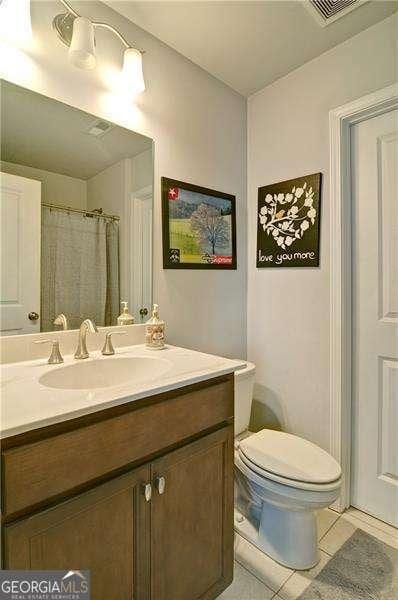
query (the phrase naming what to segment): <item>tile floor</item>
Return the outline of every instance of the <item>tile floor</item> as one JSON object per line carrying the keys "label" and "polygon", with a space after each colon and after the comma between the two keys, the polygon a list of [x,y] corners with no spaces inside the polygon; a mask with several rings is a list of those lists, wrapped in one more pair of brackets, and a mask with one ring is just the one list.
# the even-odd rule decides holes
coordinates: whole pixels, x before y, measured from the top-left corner
{"label": "tile floor", "polygon": [[353,508],[341,515],[330,509],[321,510],[318,515],[318,529],[319,545],[321,558],[319,563],[314,568],[307,571],[294,571],[280,565],[262,553],[254,546],[239,535],[235,535],[235,565],[234,580],[230,587],[219,596],[219,600],[296,600],[304,591],[334,553],[338,550],[357,528],[361,529],[397,549],[398,549],[398,529],[391,526]]}

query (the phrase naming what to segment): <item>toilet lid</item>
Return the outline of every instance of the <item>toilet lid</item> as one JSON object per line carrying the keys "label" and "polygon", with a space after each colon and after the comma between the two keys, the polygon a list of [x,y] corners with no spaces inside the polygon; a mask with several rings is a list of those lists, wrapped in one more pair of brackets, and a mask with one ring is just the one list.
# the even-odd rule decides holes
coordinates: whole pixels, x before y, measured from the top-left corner
{"label": "toilet lid", "polygon": [[327,483],[335,481],[341,477],[341,468],[335,459],[328,453],[316,445],[300,437],[286,433],[265,429],[242,440],[239,444],[240,451],[253,463],[265,471],[278,475],[284,478],[302,482],[315,483]]}

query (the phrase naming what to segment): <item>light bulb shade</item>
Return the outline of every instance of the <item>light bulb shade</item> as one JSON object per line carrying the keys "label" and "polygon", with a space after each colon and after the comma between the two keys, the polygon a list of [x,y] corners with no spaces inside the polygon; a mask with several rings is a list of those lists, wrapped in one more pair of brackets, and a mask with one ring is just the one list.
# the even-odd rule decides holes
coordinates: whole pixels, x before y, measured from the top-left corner
{"label": "light bulb shade", "polygon": [[32,36],[32,31],[30,9],[30,0],[3,0],[0,4],[0,38],[8,42],[22,45],[30,40]]}
{"label": "light bulb shade", "polygon": [[73,33],[69,51],[69,58],[71,63],[77,67],[84,69],[92,69],[96,67],[95,46],[94,26],[91,21],[84,17],[76,17],[73,23]]}
{"label": "light bulb shade", "polygon": [[139,93],[145,91],[145,83],[143,74],[142,55],[140,51],[133,48],[127,48],[124,53],[124,57],[122,75],[125,85],[133,92]]}

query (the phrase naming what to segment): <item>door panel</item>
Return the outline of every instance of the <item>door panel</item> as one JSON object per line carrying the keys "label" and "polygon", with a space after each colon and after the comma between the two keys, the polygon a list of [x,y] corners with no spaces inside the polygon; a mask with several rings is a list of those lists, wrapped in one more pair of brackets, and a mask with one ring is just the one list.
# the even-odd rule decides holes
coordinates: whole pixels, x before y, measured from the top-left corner
{"label": "door panel", "polygon": [[357,507],[398,527],[398,281],[398,111],[396,110],[355,125],[351,132],[353,211],[353,443],[352,470],[352,504]]}
{"label": "door panel", "polygon": [[398,482],[398,360],[393,360],[381,359],[380,364],[381,405],[380,442],[379,474],[385,483],[396,486]]}
{"label": "door panel", "polygon": [[1,244],[0,248],[1,260],[0,335],[12,335],[26,333],[40,333],[40,319],[29,321],[28,312],[40,313],[40,264],[41,182],[5,173],[0,173],[0,210]]}
{"label": "door panel", "polygon": [[[379,227],[380,253],[380,273],[381,279],[379,292],[380,302],[379,313],[382,320],[387,322],[390,320],[398,324],[398,201],[398,131],[385,135],[381,135],[378,139],[378,177],[380,186],[379,207]],[[391,118],[396,122],[392,124],[393,129],[398,128],[398,116]]]}
{"label": "door panel", "polygon": [[[233,427],[227,427],[155,461],[152,466],[154,487],[151,509],[152,536],[151,541],[151,560],[152,598],[158,600],[195,600],[214,597],[232,581],[233,544]],[[156,481],[159,476],[164,478],[165,484],[164,492],[160,494]]]}
{"label": "door panel", "polygon": [[91,570],[91,600],[149,600],[149,561],[150,511],[140,485],[149,481],[150,467],[143,467],[126,475],[113,480],[62,504],[5,528],[5,568],[41,570],[51,569],[66,570]]}

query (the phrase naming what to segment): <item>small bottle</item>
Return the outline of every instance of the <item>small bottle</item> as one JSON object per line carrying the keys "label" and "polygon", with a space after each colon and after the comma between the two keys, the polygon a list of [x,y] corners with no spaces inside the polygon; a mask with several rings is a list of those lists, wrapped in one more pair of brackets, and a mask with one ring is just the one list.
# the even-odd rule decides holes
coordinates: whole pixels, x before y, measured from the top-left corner
{"label": "small bottle", "polygon": [[117,319],[117,323],[119,326],[130,325],[134,323],[134,318],[128,311],[128,302],[121,302],[122,308],[122,312],[118,318]]}
{"label": "small bottle", "polygon": [[146,347],[150,349],[163,349],[165,344],[165,322],[159,318],[159,308],[157,304],[154,304],[153,307],[152,316],[146,323]]}

